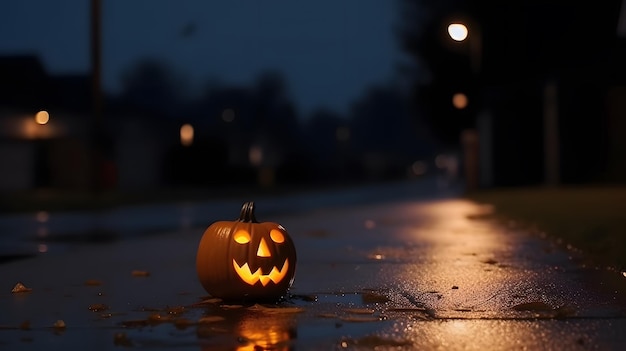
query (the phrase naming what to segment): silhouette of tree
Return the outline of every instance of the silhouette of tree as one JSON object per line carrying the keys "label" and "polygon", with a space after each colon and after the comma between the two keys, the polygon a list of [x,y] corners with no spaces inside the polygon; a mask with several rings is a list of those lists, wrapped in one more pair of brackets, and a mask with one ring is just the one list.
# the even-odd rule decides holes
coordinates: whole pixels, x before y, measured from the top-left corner
{"label": "silhouette of tree", "polygon": [[156,112],[168,115],[173,115],[183,102],[185,87],[185,83],[183,77],[179,74],[170,66],[163,62],[149,58],[140,60],[123,72],[121,78],[123,89],[120,98],[128,104],[134,107],[149,112]]}
{"label": "silhouette of tree", "polygon": [[345,147],[348,140],[342,140],[341,135],[341,130],[349,130],[349,121],[329,109],[320,108],[314,111],[307,122],[305,128],[307,149],[311,157],[309,162],[319,180],[327,180],[335,178],[342,172],[346,162],[346,152]]}
{"label": "silhouette of tree", "polygon": [[300,138],[300,127],[295,107],[288,95],[287,85],[283,76],[279,72],[273,71],[263,72],[258,78],[254,90],[256,103],[255,108],[257,127],[260,132],[269,137],[274,141],[275,146],[284,151],[291,150],[297,147],[298,141]]}
{"label": "silhouette of tree", "polygon": [[423,131],[419,129],[420,123],[410,115],[409,101],[406,94],[394,85],[378,85],[372,87],[363,94],[352,106],[350,123],[351,129],[351,140],[354,152],[356,152],[361,161],[371,172],[370,176],[378,177],[382,176],[389,177],[405,176],[406,167],[417,158],[429,156],[432,152],[431,145]]}

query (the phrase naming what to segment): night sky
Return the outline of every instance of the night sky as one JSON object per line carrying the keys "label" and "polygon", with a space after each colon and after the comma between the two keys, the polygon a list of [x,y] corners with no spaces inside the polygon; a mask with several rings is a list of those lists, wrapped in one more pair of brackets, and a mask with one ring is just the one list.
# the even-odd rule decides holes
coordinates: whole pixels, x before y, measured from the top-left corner
{"label": "night sky", "polygon": [[[267,69],[281,70],[284,74],[291,93],[302,113],[307,114],[320,105],[345,113],[350,102],[356,98],[371,84],[387,82],[394,75],[394,64],[401,54],[392,30],[396,15],[395,1],[365,0],[319,0],[306,2],[285,0],[266,1],[250,0],[216,1],[194,0],[103,0],[103,82],[105,90],[114,94],[120,90],[120,72],[132,66],[137,60],[148,57],[158,58],[172,65],[189,84],[191,91],[197,91],[210,77],[226,84],[251,84],[258,74]],[[3,0],[0,13],[0,55],[38,53],[49,73],[86,73],[89,69],[89,0]]]}

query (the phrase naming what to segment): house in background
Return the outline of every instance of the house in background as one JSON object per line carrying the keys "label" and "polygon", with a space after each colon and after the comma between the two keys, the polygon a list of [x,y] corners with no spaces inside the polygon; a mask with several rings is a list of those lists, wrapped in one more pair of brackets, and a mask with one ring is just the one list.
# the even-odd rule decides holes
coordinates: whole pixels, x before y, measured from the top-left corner
{"label": "house in background", "polygon": [[[88,188],[92,181],[91,145],[92,137],[91,82],[89,75],[74,75],[50,76],[36,56],[22,55],[0,57],[0,154],[0,191],[4,192],[42,188],[50,188],[83,190]],[[124,189],[142,189],[159,186],[162,172],[160,162],[162,152],[158,142],[162,134],[157,123],[149,123],[144,119],[124,113],[114,114],[107,113],[104,117],[107,122],[102,126],[107,129],[110,140],[107,150],[106,158],[108,166],[105,170],[106,186]]]}

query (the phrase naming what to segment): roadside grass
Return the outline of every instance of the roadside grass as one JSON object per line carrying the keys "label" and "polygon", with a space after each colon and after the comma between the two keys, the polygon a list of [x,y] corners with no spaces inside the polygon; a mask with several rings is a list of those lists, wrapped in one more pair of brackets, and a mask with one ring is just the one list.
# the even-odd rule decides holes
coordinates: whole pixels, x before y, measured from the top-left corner
{"label": "roadside grass", "polygon": [[623,270],[626,269],[626,186],[587,186],[583,187],[497,189],[467,193],[468,198],[479,203],[490,204],[495,207],[495,214],[498,218],[517,221],[545,232],[547,236],[581,251],[594,264],[608,266]]}

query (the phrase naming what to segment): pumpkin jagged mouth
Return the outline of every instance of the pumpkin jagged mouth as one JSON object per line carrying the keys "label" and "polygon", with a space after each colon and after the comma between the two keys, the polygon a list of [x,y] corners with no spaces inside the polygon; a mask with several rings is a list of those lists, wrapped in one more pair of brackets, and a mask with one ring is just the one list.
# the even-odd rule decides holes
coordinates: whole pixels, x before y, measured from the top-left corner
{"label": "pumpkin jagged mouth", "polygon": [[285,259],[283,266],[280,270],[275,266],[272,269],[269,274],[262,274],[261,268],[258,268],[253,274],[249,267],[248,263],[239,266],[233,258],[233,265],[235,270],[240,278],[249,285],[253,285],[259,281],[260,281],[263,286],[265,286],[271,281],[277,284],[284,279],[287,273],[289,266],[288,259]]}

